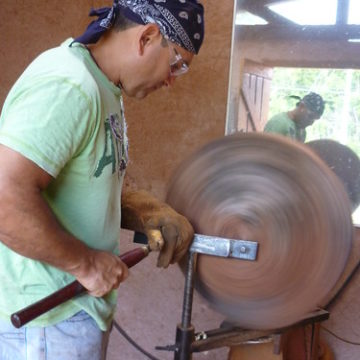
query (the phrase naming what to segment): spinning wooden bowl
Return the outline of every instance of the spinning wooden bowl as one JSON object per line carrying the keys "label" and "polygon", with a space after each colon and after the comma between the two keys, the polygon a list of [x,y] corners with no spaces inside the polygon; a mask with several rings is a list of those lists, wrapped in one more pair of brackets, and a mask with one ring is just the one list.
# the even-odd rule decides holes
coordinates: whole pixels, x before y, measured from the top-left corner
{"label": "spinning wooden bowl", "polygon": [[353,231],[350,204],[342,184],[333,172],[306,146],[276,135],[252,133],[228,136],[208,144],[185,161],[174,175],[168,190],[167,202],[190,220],[196,233],[236,239],[257,241],[259,245],[257,261],[249,261],[198,255],[195,287],[210,302],[214,308],[244,328],[263,329],[275,329],[295,323],[317,307],[333,287],[344,269],[351,247]]}

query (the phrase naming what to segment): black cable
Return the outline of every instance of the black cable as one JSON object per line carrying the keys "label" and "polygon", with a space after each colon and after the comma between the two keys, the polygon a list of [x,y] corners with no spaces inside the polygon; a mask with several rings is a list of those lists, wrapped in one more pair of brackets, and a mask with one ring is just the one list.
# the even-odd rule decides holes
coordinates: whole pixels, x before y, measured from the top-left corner
{"label": "black cable", "polygon": [[113,320],[113,324],[117,331],[132,345],[139,351],[146,356],[147,356],[148,359],[155,360],[161,360],[155,357],[151,354],[146,351],[137,344],[125,331],[115,320]]}
{"label": "black cable", "polygon": [[326,310],[329,310],[336,302],[352,279],[356,273],[360,268],[360,260],[356,265],[352,271],[333,298],[331,299],[325,307]]}
{"label": "black cable", "polygon": [[346,343],[353,345],[360,346],[360,342],[357,342],[351,341],[341,337],[328,329],[323,326],[321,326],[321,328],[339,340]]}

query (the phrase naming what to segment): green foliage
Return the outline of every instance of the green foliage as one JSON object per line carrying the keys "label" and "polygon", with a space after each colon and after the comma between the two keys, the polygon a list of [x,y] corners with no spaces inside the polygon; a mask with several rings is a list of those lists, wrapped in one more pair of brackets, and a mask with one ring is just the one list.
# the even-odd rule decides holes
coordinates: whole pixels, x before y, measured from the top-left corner
{"label": "green foliage", "polygon": [[287,111],[292,109],[296,106],[297,100],[290,98],[291,94],[302,97],[311,91],[319,93],[327,103],[322,118],[314,123],[311,127],[307,128],[307,141],[323,138],[329,138],[341,142],[348,146],[360,156],[360,70],[325,69],[283,68],[275,68],[273,74],[272,86],[269,113],[269,118],[277,113]]}

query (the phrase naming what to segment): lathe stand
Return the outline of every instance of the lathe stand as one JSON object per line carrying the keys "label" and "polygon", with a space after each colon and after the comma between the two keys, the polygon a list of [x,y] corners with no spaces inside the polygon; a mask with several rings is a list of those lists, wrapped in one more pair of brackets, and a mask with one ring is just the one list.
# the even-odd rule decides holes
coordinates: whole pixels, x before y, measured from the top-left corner
{"label": "lathe stand", "polygon": [[195,329],[191,322],[194,285],[194,278],[197,254],[201,253],[209,255],[218,256],[229,257],[253,261],[256,260],[258,245],[256,242],[240,240],[235,240],[210,237],[196,234],[188,255],[181,322],[177,326],[175,344],[167,346],[157,346],[156,350],[174,351],[174,360],[192,360],[192,353],[207,351],[213,349],[223,347],[229,347],[244,344],[250,341],[255,341],[259,342],[271,340],[271,337],[278,337],[283,333],[293,327],[313,324],[314,329],[316,324],[329,318],[329,313],[324,310],[318,310],[310,314],[300,322],[285,328],[270,330],[250,330],[242,329],[232,324],[225,322],[217,329],[195,333]]}

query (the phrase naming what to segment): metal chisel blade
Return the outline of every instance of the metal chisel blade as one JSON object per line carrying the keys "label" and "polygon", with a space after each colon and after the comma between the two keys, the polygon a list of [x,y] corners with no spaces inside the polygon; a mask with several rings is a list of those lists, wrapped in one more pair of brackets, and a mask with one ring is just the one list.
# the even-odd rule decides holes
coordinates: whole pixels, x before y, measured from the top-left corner
{"label": "metal chisel blade", "polygon": [[211,236],[199,234],[195,234],[194,239],[190,248],[190,251],[193,252],[215,256],[241,259],[250,260],[256,260],[258,248],[258,243],[253,241],[243,240],[237,240],[224,238],[215,236]]}

